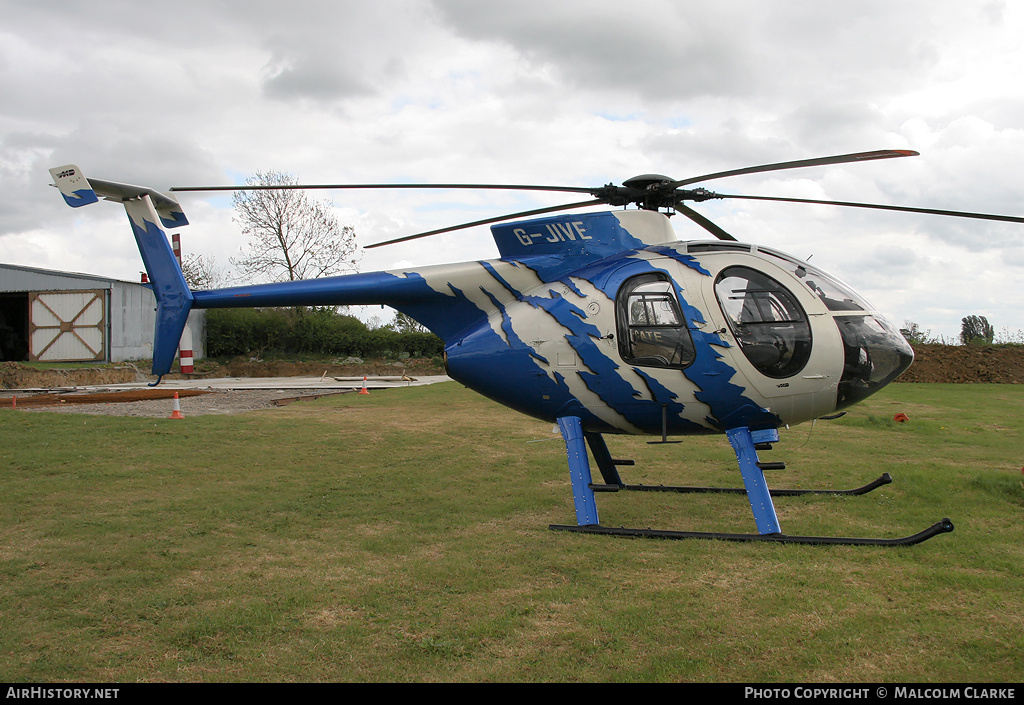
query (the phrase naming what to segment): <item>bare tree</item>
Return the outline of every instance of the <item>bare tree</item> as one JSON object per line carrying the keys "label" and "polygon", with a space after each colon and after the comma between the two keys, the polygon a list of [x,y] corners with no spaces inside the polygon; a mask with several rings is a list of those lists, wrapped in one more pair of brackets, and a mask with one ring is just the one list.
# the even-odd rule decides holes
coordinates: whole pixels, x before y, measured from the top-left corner
{"label": "bare tree", "polygon": [[211,289],[219,286],[223,278],[223,272],[215,265],[215,258],[197,254],[183,256],[181,263],[182,272],[190,289]]}
{"label": "bare tree", "polygon": [[[305,191],[294,189],[237,191],[232,201],[236,212],[235,220],[249,239],[248,247],[242,249],[240,258],[230,260],[246,277],[275,281],[303,279],[334,275],[347,271],[357,271],[358,255],[354,230],[348,226],[341,226],[329,203],[310,198]],[[271,171],[257,173],[245,181],[250,186],[295,186],[298,182],[293,175]]]}

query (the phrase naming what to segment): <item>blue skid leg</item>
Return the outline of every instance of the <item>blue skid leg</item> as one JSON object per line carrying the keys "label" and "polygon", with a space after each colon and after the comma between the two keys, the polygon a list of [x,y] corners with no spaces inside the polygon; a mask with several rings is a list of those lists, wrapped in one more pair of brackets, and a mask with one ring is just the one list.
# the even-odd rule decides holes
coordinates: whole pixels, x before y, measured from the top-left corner
{"label": "blue skid leg", "polygon": [[779,438],[777,428],[751,432],[746,426],[728,430],[726,434],[735,452],[759,535],[782,533],[763,471],[760,466],[755,446],[756,443],[777,442]]}
{"label": "blue skid leg", "polygon": [[599,521],[594,493],[591,487],[592,478],[583,429],[579,417],[560,417],[557,421],[566,446],[570,476],[574,499],[577,522],[578,526],[598,525]]}

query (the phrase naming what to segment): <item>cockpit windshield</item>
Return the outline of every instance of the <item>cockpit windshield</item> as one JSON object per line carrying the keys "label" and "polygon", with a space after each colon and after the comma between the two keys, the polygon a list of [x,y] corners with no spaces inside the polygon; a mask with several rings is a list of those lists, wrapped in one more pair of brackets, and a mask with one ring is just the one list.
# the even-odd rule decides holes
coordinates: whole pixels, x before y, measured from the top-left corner
{"label": "cockpit windshield", "polygon": [[913,350],[900,333],[880,316],[864,315],[834,316],[842,337],[845,351],[844,368],[837,395],[837,409],[845,408],[871,395],[889,383],[909,367],[914,357]]}

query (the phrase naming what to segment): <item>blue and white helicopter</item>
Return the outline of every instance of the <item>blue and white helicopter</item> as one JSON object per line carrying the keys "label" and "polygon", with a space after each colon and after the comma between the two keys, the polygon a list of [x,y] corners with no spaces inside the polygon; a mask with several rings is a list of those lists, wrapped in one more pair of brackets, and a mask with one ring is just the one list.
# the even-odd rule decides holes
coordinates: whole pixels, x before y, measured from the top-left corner
{"label": "blue and white helicopter", "polygon": [[[590,200],[522,212],[378,243],[374,247],[472,226],[491,225],[498,259],[201,291],[189,290],[164,230],[189,224],[176,197],[147,188],[88,178],[73,164],[49,170],[69,206],[78,207],[104,199],[124,204],[157,300],[153,374],[169,373],[189,310],[230,307],[387,305],[414,318],[443,339],[448,374],[469,388],[525,414],[557,424],[566,445],[577,524],[550,526],[555,530],[654,538],[699,538],[822,544],[912,545],[954,529],[947,518],[917,534],[895,539],[784,535],[773,504],[773,496],[801,494],[862,494],[892,481],[887,473],[868,485],[852,490],[769,490],[763,471],[785,466],[760,460],[758,454],[780,440],[778,428],[832,416],[883,388],[910,366],[914,353],[899,331],[862,297],[830,275],[780,251],[740,242],[686,204],[723,197],[838,205],[1019,222],[1024,218],[859,203],[718,194],[689,184],[743,174],[917,155],[906,150],[884,150],[742,168],[681,180],[650,174],[596,188],[526,185],[444,184],[335,184],[297,187],[350,189],[371,188],[503,189],[586,193]],[[605,442],[604,434],[646,434],[662,437],[725,433],[736,454],[744,488],[626,485],[617,469],[633,461],[614,459]],[[604,527],[599,522],[595,492],[635,491],[747,493],[758,533],[740,534]],[[678,241],[668,219],[673,212],[688,217],[718,238],[711,241]],[[579,214],[549,214],[601,204],[635,209]],[[177,187],[170,191],[219,191],[275,186]],[[604,482],[593,482],[588,448]]]}

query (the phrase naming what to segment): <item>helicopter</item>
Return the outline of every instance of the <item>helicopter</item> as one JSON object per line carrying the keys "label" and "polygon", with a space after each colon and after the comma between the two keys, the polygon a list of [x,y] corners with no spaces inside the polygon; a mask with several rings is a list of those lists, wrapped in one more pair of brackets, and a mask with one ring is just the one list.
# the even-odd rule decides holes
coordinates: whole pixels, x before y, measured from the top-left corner
{"label": "helicopter", "polygon": [[[888,473],[859,488],[845,490],[769,489],[764,472],[786,467],[758,456],[780,441],[779,428],[835,416],[889,384],[911,365],[915,353],[899,331],[847,284],[800,259],[771,248],[741,242],[688,205],[714,199],[748,199],[869,208],[1024,223],[1019,217],[876,204],[717,193],[689,185],[744,174],[914,156],[911,150],[880,150],[740,168],[679,180],[651,173],[599,187],[483,184],[351,184],[211,186],[173,187],[169,192],[86,177],[75,164],[49,170],[67,205],[78,207],[105,200],[123,203],[158,304],[152,370],[158,381],[169,372],[190,310],[235,307],[387,305],[415,319],[443,339],[446,372],[452,379],[512,409],[557,425],[564,441],[577,523],[548,526],[553,530],[629,537],[858,545],[913,545],[954,529],[947,517],[918,533],[900,538],[801,536],[782,533],[773,497],[807,494],[861,495],[893,481]],[[518,212],[367,245],[372,248],[470,227],[489,225],[500,257],[495,259],[206,290],[189,290],[165,231],[189,224],[175,192],[230,191],[274,188],[337,189],[495,189],[588,194],[589,200]],[[624,482],[618,469],[634,461],[614,458],[604,438],[610,434],[648,435],[670,444],[669,437],[724,433],[735,453],[743,488],[632,485]],[[701,532],[603,526],[598,518],[597,494],[630,491],[739,493],[748,496],[757,533]],[[714,240],[678,240],[668,218],[679,213],[714,235]],[[565,212],[599,204],[623,209],[571,214]],[[590,455],[603,481],[594,482]]]}

